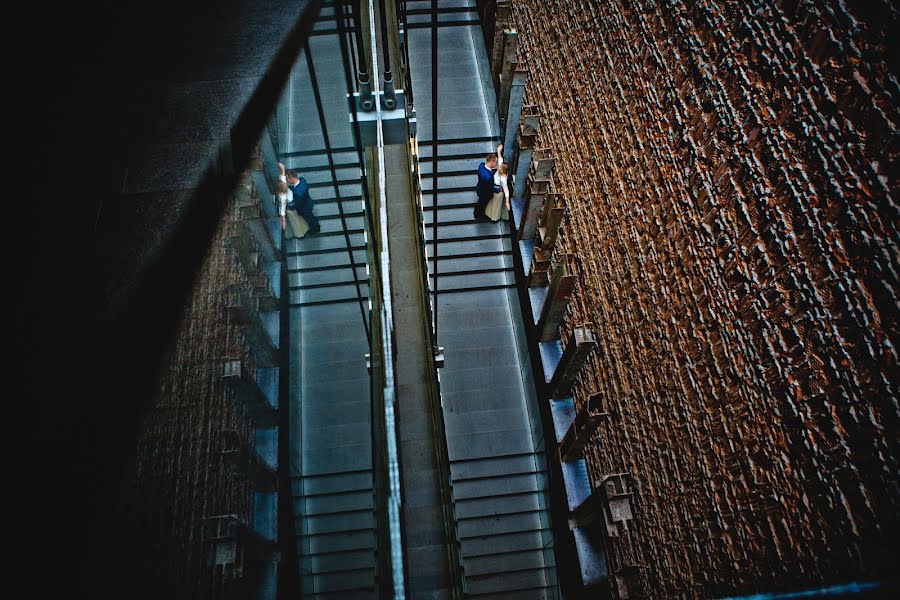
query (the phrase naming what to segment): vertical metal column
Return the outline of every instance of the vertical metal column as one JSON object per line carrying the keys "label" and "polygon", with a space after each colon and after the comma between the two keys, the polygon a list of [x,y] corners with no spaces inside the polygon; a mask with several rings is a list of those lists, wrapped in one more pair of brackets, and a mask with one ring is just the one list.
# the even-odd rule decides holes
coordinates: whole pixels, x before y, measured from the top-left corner
{"label": "vertical metal column", "polygon": [[388,110],[392,110],[396,107],[395,88],[392,71],[388,27],[388,21],[386,15],[387,8],[385,0],[379,0],[379,8],[378,6],[380,24],[384,67],[383,71],[384,75],[383,81],[384,87],[382,97],[384,108]]}
{"label": "vertical metal column", "polygon": [[432,195],[433,235],[433,264],[434,286],[434,302],[433,306],[434,318],[434,343],[438,345],[438,326],[439,302],[438,271],[439,267],[438,252],[438,237],[439,233],[438,212],[438,155],[439,151],[438,120],[438,26],[437,0],[431,0],[431,78],[432,82],[431,97],[432,135]]}
{"label": "vertical metal column", "polygon": [[[369,112],[374,109],[374,99],[372,93],[372,88],[365,58],[365,47],[362,34],[361,4],[360,0],[353,0],[353,14],[352,16],[354,24],[356,45],[358,56],[358,67],[357,76],[359,87],[359,109]],[[373,77],[378,78],[377,71]]]}
{"label": "vertical metal column", "polygon": [[[353,31],[348,31],[344,26],[344,19],[338,20],[339,40],[342,51],[342,57],[345,74],[345,82],[347,90],[347,99],[351,114],[352,130],[354,138],[354,146],[357,156],[357,160],[361,170],[361,184],[365,215],[369,229],[374,235],[375,225],[369,192],[362,146],[362,141],[357,112],[357,104],[353,100],[353,95],[356,90],[347,59],[347,48],[353,48],[356,40],[352,35]],[[357,46],[356,50],[360,63],[365,62],[365,49],[361,46]],[[343,13],[345,0],[341,0],[336,7]],[[374,267],[377,277],[379,273],[379,262],[374,260]],[[354,0],[352,8],[357,11],[359,7],[358,0]],[[359,17],[352,16],[357,22],[355,26],[359,32]],[[347,21],[351,20],[351,16],[347,14]],[[361,40],[361,33],[357,36]]]}
{"label": "vertical metal column", "polygon": [[[349,21],[349,27],[353,29],[352,16],[344,13],[345,3],[350,0],[338,0],[335,5],[336,16],[336,20],[340,38],[344,35],[342,25],[346,28]],[[354,74],[358,72],[355,44],[351,43],[346,46],[341,39],[341,44],[342,52],[347,51],[349,45],[350,60]],[[352,98],[352,91],[350,93]],[[351,10],[353,8],[351,4]]]}

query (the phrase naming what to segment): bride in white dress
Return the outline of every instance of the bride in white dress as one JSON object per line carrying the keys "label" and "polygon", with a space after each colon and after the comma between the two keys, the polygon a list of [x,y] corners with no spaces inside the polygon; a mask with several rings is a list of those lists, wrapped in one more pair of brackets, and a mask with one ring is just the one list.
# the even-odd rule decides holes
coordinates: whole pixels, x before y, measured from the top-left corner
{"label": "bride in white dress", "polygon": [[498,165],[497,171],[494,175],[494,184],[502,189],[500,192],[495,193],[485,208],[485,215],[495,222],[501,219],[505,220],[509,220],[510,201],[508,183],[508,164],[503,161],[502,152],[503,146],[502,144],[497,147]]}

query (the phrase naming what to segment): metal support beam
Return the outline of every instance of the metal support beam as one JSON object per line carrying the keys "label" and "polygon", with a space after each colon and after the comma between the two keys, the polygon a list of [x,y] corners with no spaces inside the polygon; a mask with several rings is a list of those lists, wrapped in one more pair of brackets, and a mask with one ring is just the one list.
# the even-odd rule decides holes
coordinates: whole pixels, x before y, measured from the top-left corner
{"label": "metal support beam", "polygon": [[520,117],[520,123],[518,132],[511,130],[510,135],[517,135],[514,159],[511,163],[511,167],[514,172],[513,182],[514,186],[514,196],[520,198],[522,197],[531,165],[531,152],[536,145],[539,128],[539,109],[533,105],[523,105]]}
{"label": "metal support beam", "polygon": [[279,298],[272,285],[266,272],[261,271],[255,274],[248,274],[248,278],[252,286],[255,299],[256,297],[258,309],[262,312],[275,312],[280,309]]}
{"label": "metal support beam", "polygon": [[551,264],[549,279],[549,289],[536,325],[537,334],[539,341],[550,341],[559,337],[559,329],[565,315],[569,299],[573,292],[577,278],[570,268],[570,264],[574,262],[575,258],[573,254],[567,254]]}
{"label": "metal support beam", "polygon": [[[268,150],[264,150],[264,145],[261,143],[255,146],[251,155],[247,173],[253,182],[261,196],[267,196],[275,193],[278,179],[274,176],[274,171],[267,171],[265,168]],[[263,135],[263,141],[268,136]],[[274,211],[269,216],[274,216]]]}
{"label": "metal support beam", "polygon": [[577,412],[573,421],[559,445],[557,451],[560,462],[569,462],[581,458],[583,449],[590,441],[600,423],[609,419],[611,415],[604,407],[601,394],[593,394],[581,411]]}
{"label": "metal support beam", "polygon": [[[264,203],[271,197],[266,189],[260,190],[251,177],[240,182],[234,192],[237,221],[243,234],[250,236],[255,242],[262,263],[268,263],[282,260],[282,254],[280,248],[280,237],[277,242],[273,236],[273,227],[277,229],[276,219],[267,216],[264,209]],[[263,266],[257,261],[258,268]]]}
{"label": "metal support beam", "polygon": [[518,149],[516,145],[516,135],[518,134],[521,115],[523,106],[524,90],[528,75],[528,71],[524,63],[518,62],[512,75],[512,79],[510,84],[508,106],[504,126],[503,144],[507,162],[511,165],[516,165]]}
{"label": "metal support beam", "polygon": [[549,180],[555,164],[555,159],[550,148],[535,149],[532,160],[532,175],[535,180]]}
{"label": "metal support beam", "polygon": [[603,512],[604,500],[602,490],[598,488],[594,490],[588,497],[571,512],[569,519],[569,523],[570,529],[588,526],[603,519]]}
{"label": "metal support beam", "polygon": [[633,493],[630,488],[628,473],[619,473],[604,476],[600,486],[605,500],[604,505],[604,514],[608,536],[617,537],[619,533],[628,529],[627,524],[633,517],[632,507]]}
{"label": "metal support beam", "polygon": [[236,514],[216,515],[203,520],[203,541],[206,552],[207,564],[214,568],[216,576],[223,579],[237,579],[243,577],[243,572],[246,562],[266,562],[278,558],[277,544],[265,538],[255,531]]}
{"label": "metal support beam", "polygon": [[[549,181],[535,181],[529,178],[526,189],[523,192],[524,204],[522,221],[519,225],[517,232],[517,241],[532,239],[535,237],[538,220],[546,195],[550,189]],[[529,163],[531,156],[531,150],[524,150],[523,157],[528,153]]]}
{"label": "metal support beam", "polygon": [[[261,160],[259,168],[263,170],[266,178],[272,188],[273,194],[277,188],[278,178],[276,175],[277,171],[278,158],[277,154],[270,131],[275,131],[277,128],[267,126],[262,135],[259,143],[257,147],[257,153]],[[277,216],[274,203],[272,203],[272,216]]]}
{"label": "metal support beam", "polygon": [[[514,163],[515,167],[514,174],[512,178],[512,188],[511,192],[514,199],[519,199],[524,200],[528,187],[527,179],[531,164],[532,148],[523,144],[523,140],[520,136],[517,141],[516,158],[516,162],[511,164],[511,170]],[[514,224],[517,229],[517,241],[531,238],[523,238],[521,234],[522,222],[516,223],[514,219]]]}
{"label": "metal support beam", "polygon": [[492,81],[495,91],[498,89],[503,57],[503,40],[504,30],[511,21],[511,0],[497,0],[495,15],[495,23],[493,35],[493,40],[491,48],[491,69]]}
{"label": "metal support beam", "polygon": [[558,363],[549,384],[550,398],[558,398],[568,396],[574,382],[590,354],[598,346],[593,338],[588,324],[583,324],[575,327],[569,337],[568,342]]}
{"label": "metal support beam", "polygon": [[224,362],[222,380],[229,389],[233,390],[236,400],[243,406],[246,413],[254,421],[256,428],[269,428],[277,425],[278,410],[270,404],[262,390],[245,367],[241,360],[228,360]]}
{"label": "metal support beam", "polygon": [[265,463],[254,448],[243,441],[236,431],[226,430],[223,434],[223,445],[222,456],[229,462],[249,481],[253,484],[255,490],[262,492],[273,492],[277,490],[277,476],[275,471]]}
{"label": "metal support beam", "polygon": [[631,506],[633,497],[628,481],[628,474],[623,473],[605,475],[601,483],[571,514],[569,522],[571,528],[587,526],[602,519],[606,526],[608,536],[617,537],[623,531],[627,531],[627,524],[633,517]]}
{"label": "metal support beam", "polygon": [[503,31],[503,39],[504,49],[499,82],[499,89],[497,95],[497,112],[500,123],[500,130],[505,131],[505,126],[511,85],[512,83],[512,75],[516,68],[516,55],[518,43],[517,32],[513,29],[508,29]]}
{"label": "metal support beam", "polygon": [[266,330],[260,318],[257,301],[250,294],[239,289],[234,288],[228,291],[227,311],[232,319],[242,326],[242,331],[252,350],[259,366],[264,367],[278,367],[278,351],[270,335]]}
{"label": "metal support beam", "polygon": [[523,105],[518,133],[522,136],[528,138],[532,138],[536,137],[540,129],[540,107],[537,105]]}
{"label": "metal support beam", "polygon": [[256,273],[260,268],[259,260],[260,254],[258,246],[255,240],[239,222],[230,222],[226,224],[226,236],[225,240],[228,247],[234,252],[246,273]]}
{"label": "metal support beam", "polygon": [[535,248],[532,257],[532,261],[527,274],[526,286],[531,288],[538,287],[546,287],[549,282],[549,270],[551,262],[551,252],[543,250],[539,248]]}
{"label": "metal support beam", "polygon": [[616,589],[616,597],[623,600],[643,597],[643,590],[640,575],[640,567],[636,565],[626,565],[615,571],[611,583]]}
{"label": "metal support beam", "polygon": [[540,222],[537,228],[537,238],[536,243],[544,250],[551,251],[555,243],[561,223],[565,213],[565,197],[561,194],[551,194],[547,193],[545,197]]}
{"label": "metal support beam", "polygon": [[[551,151],[547,149],[534,149],[529,154],[530,169],[527,173],[527,193],[534,191],[545,194],[550,191],[550,176],[556,161],[552,158]],[[537,223],[544,200],[543,195],[535,202],[534,193],[525,200],[522,223],[518,230],[518,240],[531,239],[535,237]],[[520,162],[518,172],[522,172],[522,166]],[[524,136],[520,135],[520,141]]]}

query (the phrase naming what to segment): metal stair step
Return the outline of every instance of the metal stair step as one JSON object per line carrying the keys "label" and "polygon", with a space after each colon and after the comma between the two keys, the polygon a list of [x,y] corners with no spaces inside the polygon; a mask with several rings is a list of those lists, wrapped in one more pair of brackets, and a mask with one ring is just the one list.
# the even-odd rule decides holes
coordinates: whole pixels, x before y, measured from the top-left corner
{"label": "metal stair step", "polygon": [[[358,285],[351,282],[328,287],[298,290],[291,290],[290,299],[291,303],[305,303],[334,301],[348,299],[356,299],[360,294],[367,307],[367,299],[369,291],[368,282],[359,283]],[[345,354],[347,349],[343,348]]]}
{"label": "metal stair step", "polygon": [[544,539],[540,531],[531,530],[519,532],[482,538],[465,538],[460,541],[461,550],[465,561],[469,557],[491,555],[533,549],[540,549],[544,547]]}
{"label": "metal stair step", "polygon": [[[288,249],[287,264],[289,270],[304,269],[310,270],[320,268],[331,268],[339,266],[345,266],[349,268],[350,262],[349,253],[344,249],[339,252],[334,252],[319,254],[314,254],[292,255],[291,253],[300,251],[297,243],[292,240],[288,242]],[[355,264],[360,265],[365,264],[366,260],[366,252],[364,248],[360,248],[353,251],[353,259]]]}
{"label": "metal stair step", "polygon": [[[439,248],[438,253],[439,256],[451,256],[455,254],[482,252],[500,252],[511,247],[509,240],[492,238],[462,241],[445,240],[439,238],[438,243]],[[431,248],[432,244],[429,240],[428,247]],[[429,255],[431,251],[429,248]]]}
{"label": "metal stair step", "polygon": [[376,561],[375,553],[371,550],[351,550],[351,551],[315,556],[306,556],[301,559],[301,567],[305,573],[334,573],[349,570],[373,567]]}
{"label": "metal stair step", "polygon": [[467,590],[470,595],[501,592],[526,590],[548,586],[546,574],[543,569],[527,569],[525,570],[496,573],[488,575],[472,577],[466,577]]}
{"label": "metal stair step", "polygon": [[332,535],[314,536],[308,536],[298,540],[300,556],[309,556],[359,550],[375,550],[375,530],[368,529],[363,531],[346,532]]}
{"label": "metal stair step", "polygon": [[463,480],[454,483],[454,495],[455,499],[479,498],[505,494],[527,492],[536,492],[541,489],[536,476],[532,472],[523,474],[503,475],[489,478],[474,480]]}
{"label": "metal stair step", "polygon": [[556,600],[557,596],[551,594],[548,587],[535,587],[537,588],[524,589],[502,592],[491,592],[476,594],[469,594],[470,597],[476,597],[480,600]]}
{"label": "metal stair step", "polygon": [[478,518],[487,516],[509,514],[518,512],[539,510],[543,508],[541,504],[540,492],[517,495],[471,499],[459,499],[455,505],[455,515],[458,520]]}
{"label": "metal stair step", "polygon": [[302,481],[302,494],[294,494],[306,497],[316,495],[325,495],[337,493],[343,493],[365,491],[371,492],[373,488],[373,477],[371,469],[363,469],[315,474],[306,474],[300,477]]}
{"label": "metal stair step", "polygon": [[[303,387],[305,397],[316,399],[327,400],[328,402],[309,407],[304,412],[304,417],[312,422],[360,422],[369,423],[371,419],[371,404],[368,397],[360,399],[359,387],[361,382],[354,380],[348,381],[330,382],[305,386]],[[346,399],[350,401],[340,401]]]}
{"label": "metal stair step", "polygon": [[[297,272],[289,274],[289,283],[290,287],[301,286],[331,284],[351,282],[354,274],[348,260],[346,266],[336,269],[308,272]],[[366,268],[364,264],[355,268],[356,279],[361,281],[366,279]]]}
{"label": "metal stair step", "polygon": [[[542,569],[551,565],[546,564],[544,551],[540,549],[530,549],[521,551],[505,553],[481,557],[470,557],[465,560],[465,572],[468,577],[526,569]],[[548,554],[552,556],[552,551]]]}
{"label": "metal stair step", "polygon": [[465,519],[459,521],[457,530],[460,538],[472,538],[505,533],[515,531],[537,530],[541,528],[541,516],[538,511],[530,511]]}
{"label": "metal stair step", "polygon": [[532,473],[536,472],[534,453],[522,453],[512,455],[492,457],[478,460],[468,460],[454,461],[451,465],[451,478],[454,482],[466,480],[497,476],[498,475]]}
{"label": "metal stair step", "polygon": [[348,511],[369,510],[374,510],[374,499],[372,490],[348,492],[338,496],[332,495],[318,496],[303,498],[295,498],[295,506],[302,507],[297,513],[306,516],[313,516],[329,514],[340,514]]}
{"label": "metal stair step", "polygon": [[313,593],[334,592],[348,592],[373,588],[375,583],[375,566],[366,568],[333,573],[317,573],[305,574],[303,578],[305,590]]}
{"label": "metal stair step", "polygon": [[361,588],[352,590],[348,590],[329,592],[318,592],[310,594],[304,594],[304,599],[309,600],[377,600],[378,596],[374,587],[370,588]]}
{"label": "metal stair step", "polygon": [[372,509],[362,509],[357,511],[299,517],[304,521],[306,535],[317,535],[336,534],[347,531],[361,530],[375,527],[374,515]]}
{"label": "metal stair step", "polygon": [[345,447],[349,445],[368,445],[371,440],[371,427],[363,415],[350,413],[346,422],[337,421],[334,425],[311,427],[309,431],[304,431],[303,449],[305,453],[315,449]]}

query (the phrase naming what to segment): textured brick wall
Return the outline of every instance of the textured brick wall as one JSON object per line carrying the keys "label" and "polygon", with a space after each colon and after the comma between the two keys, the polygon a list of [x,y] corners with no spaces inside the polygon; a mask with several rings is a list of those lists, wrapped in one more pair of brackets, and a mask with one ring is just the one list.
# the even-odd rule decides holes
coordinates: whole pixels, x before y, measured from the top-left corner
{"label": "textured brick wall", "polygon": [[222,582],[215,582],[203,551],[203,519],[214,515],[234,514],[251,524],[252,488],[243,476],[222,458],[223,430],[235,430],[252,445],[251,424],[222,382],[223,358],[240,358],[252,367],[254,362],[238,326],[230,320],[227,309],[229,287],[235,285],[250,291],[239,261],[225,243],[225,233],[235,213],[229,208],[186,308],[183,325],[165,365],[157,400],[145,419],[138,445],[137,460],[117,516],[123,564],[138,571],[141,576],[128,579],[139,589],[130,591],[137,597],[150,592],[173,598],[224,598]]}
{"label": "textured brick wall", "polygon": [[731,1],[519,0],[512,3],[513,21],[519,32],[519,57],[531,69],[525,102],[539,105],[543,115],[537,147],[553,148],[557,160],[552,189],[566,196],[567,209],[555,252],[575,252],[579,258],[579,282],[562,334],[578,323],[591,322],[599,347],[576,385],[575,404],[582,405],[589,393],[601,392],[618,419],[602,426],[587,459],[592,476],[624,471],[633,474],[637,483],[636,518],[630,533],[609,543],[612,566],[640,564],[644,586],[654,598],[705,596],[883,576],[900,560],[900,410],[898,406],[898,221],[896,176],[898,105],[896,54],[898,14],[889,2]]}

